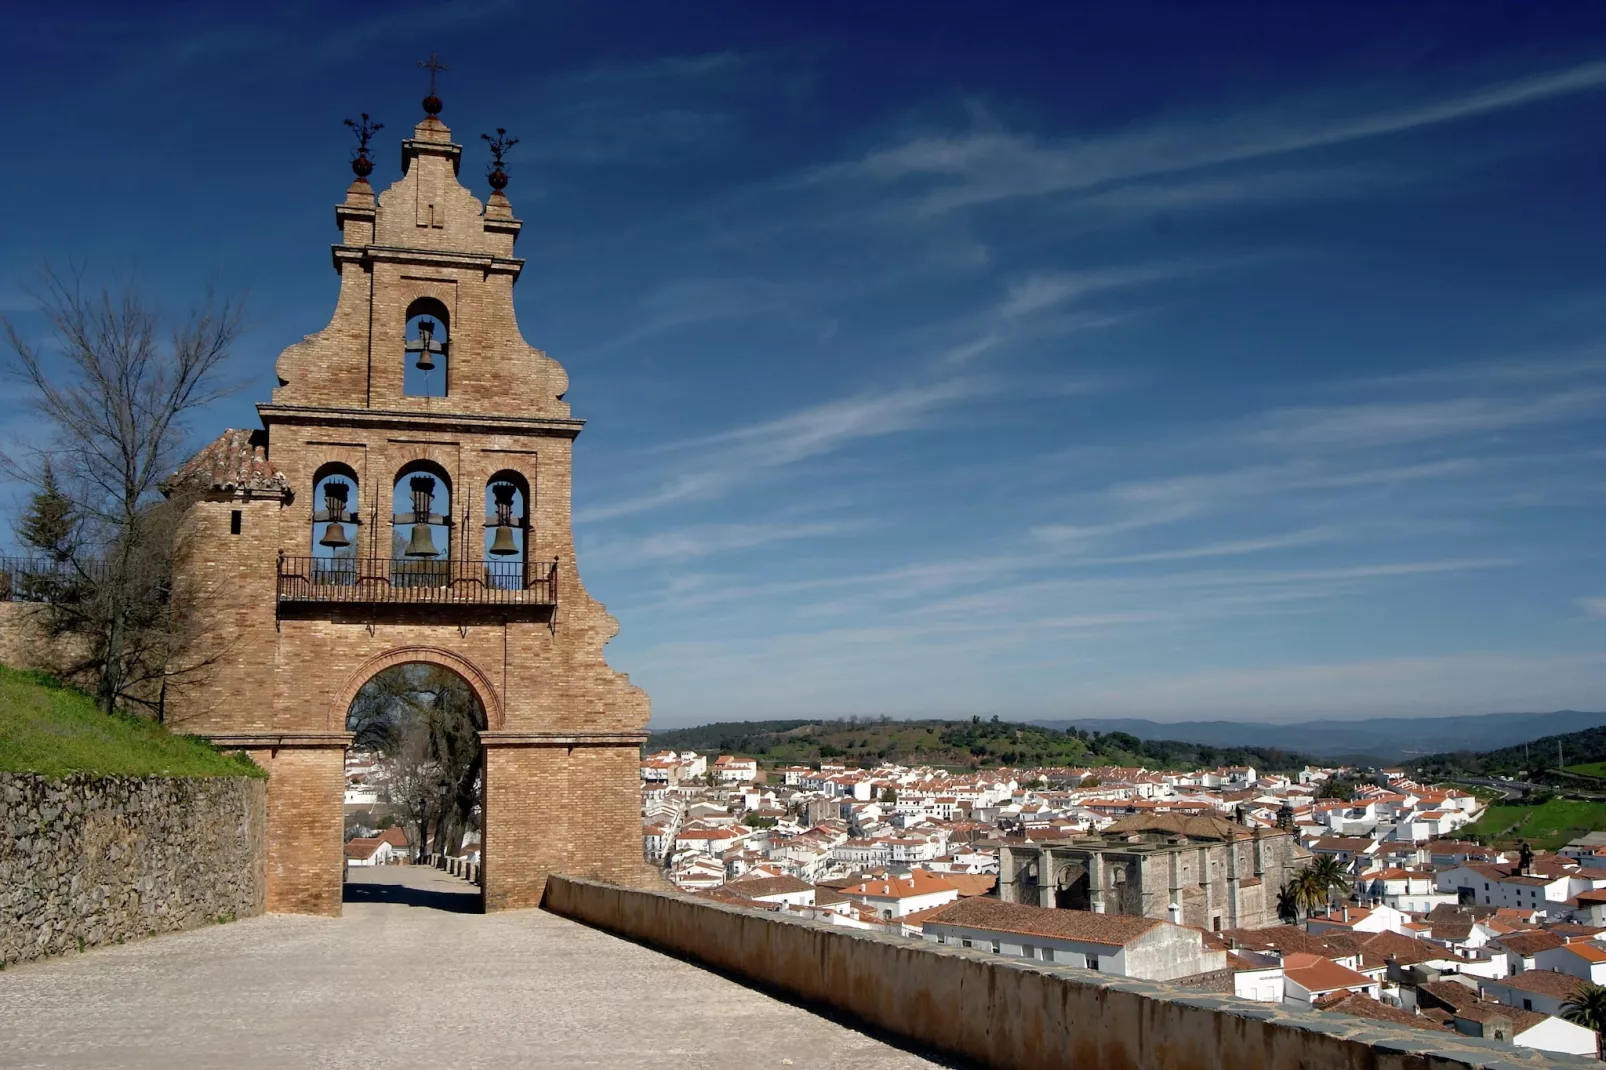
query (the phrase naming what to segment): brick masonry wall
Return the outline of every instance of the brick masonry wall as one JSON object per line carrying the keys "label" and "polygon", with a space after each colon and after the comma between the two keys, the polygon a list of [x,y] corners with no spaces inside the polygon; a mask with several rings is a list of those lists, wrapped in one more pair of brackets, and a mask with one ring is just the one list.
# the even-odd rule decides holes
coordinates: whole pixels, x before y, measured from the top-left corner
{"label": "brick masonry wall", "polygon": [[243,777],[184,778],[75,776],[57,780],[26,774],[0,774],[0,963],[12,963],[261,913],[265,907],[267,794],[263,780]]}

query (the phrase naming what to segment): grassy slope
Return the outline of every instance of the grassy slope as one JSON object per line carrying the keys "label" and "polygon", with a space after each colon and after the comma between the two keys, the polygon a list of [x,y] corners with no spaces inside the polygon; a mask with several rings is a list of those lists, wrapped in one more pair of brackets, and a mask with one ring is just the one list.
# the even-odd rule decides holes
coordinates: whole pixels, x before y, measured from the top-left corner
{"label": "grassy slope", "polygon": [[1583,764],[1565,766],[1566,771],[1601,778],[1606,778],[1606,762],[1595,762]]}
{"label": "grassy slope", "polygon": [[1465,832],[1498,841],[1525,839],[1537,849],[1556,849],[1587,832],[1606,829],[1606,804],[1586,801],[1553,799],[1538,806],[1510,805],[1492,805],[1479,820],[1466,827]]}
{"label": "grassy slope", "polygon": [[45,676],[0,666],[0,771],[36,773],[56,777],[74,773],[177,776],[266,775],[244,756],[221,753],[204,740],[170,733],[154,723],[127,716],[107,716],[87,696]]}

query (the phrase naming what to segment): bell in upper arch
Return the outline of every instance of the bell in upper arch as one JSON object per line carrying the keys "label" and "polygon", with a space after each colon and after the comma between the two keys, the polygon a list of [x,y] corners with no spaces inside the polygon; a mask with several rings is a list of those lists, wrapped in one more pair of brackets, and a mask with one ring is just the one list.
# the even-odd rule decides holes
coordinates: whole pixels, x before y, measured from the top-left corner
{"label": "bell in upper arch", "polygon": [[493,542],[488,552],[493,555],[501,557],[517,554],[519,550],[513,534],[513,530],[510,524],[498,524],[494,530]]}
{"label": "bell in upper arch", "polygon": [[319,540],[319,545],[331,548],[343,548],[349,546],[350,542],[342,524],[338,522],[329,522],[326,527],[324,534]]}
{"label": "bell in upper arch", "polygon": [[417,558],[433,558],[438,556],[438,552],[433,543],[430,525],[422,523],[415,523],[412,528],[410,539],[404,552],[406,557]]}
{"label": "bell in upper arch", "polygon": [[434,369],[433,353],[444,353],[444,343],[434,341],[435,324],[432,320],[424,319],[418,323],[419,336],[417,340],[410,340],[405,343],[405,350],[419,353],[415,366],[418,370],[427,372]]}

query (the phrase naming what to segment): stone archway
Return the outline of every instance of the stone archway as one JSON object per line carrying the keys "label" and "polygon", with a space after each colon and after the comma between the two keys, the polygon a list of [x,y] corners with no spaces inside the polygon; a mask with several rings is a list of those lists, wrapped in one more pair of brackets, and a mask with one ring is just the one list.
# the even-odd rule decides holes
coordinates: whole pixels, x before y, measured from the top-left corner
{"label": "stone archway", "polygon": [[411,663],[426,663],[446,668],[461,677],[475,694],[484,712],[487,730],[495,731],[503,729],[504,719],[501,698],[489,676],[470,660],[449,650],[428,646],[407,646],[393,649],[371,657],[349,675],[326,714],[326,730],[331,731],[344,731],[348,712],[359,691],[377,674],[389,668]]}

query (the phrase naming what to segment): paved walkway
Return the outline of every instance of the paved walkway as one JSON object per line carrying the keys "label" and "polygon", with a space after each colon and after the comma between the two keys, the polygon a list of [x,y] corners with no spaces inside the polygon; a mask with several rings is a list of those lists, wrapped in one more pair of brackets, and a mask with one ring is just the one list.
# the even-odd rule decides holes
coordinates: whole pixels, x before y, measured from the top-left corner
{"label": "paved walkway", "polygon": [[841,1068],[889,1070],[939,1065],[688,964],[537,910],[480,915],[438,908],[472,903],[467,884],[433,870],[383,867],[352,873],[344,918],[329,919],[274,915],[131,943],[0,971],[0,1067],[278,1068],[539,1067]]}

